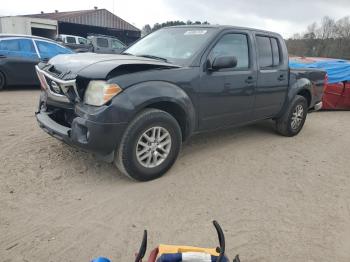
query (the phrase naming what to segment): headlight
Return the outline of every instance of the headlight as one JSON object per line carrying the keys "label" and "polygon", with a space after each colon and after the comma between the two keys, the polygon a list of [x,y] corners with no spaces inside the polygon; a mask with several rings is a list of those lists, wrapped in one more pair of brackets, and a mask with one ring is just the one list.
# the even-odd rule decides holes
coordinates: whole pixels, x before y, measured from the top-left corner
{"label": "headlight", "polygon": [[84,102],[87,104],[96,106],[100,106],[106,103],[111,100],[111,99],[122,91],[122,89],[116,84],[109,84],[108,85],[106,81],[90,81],[84,96]]}

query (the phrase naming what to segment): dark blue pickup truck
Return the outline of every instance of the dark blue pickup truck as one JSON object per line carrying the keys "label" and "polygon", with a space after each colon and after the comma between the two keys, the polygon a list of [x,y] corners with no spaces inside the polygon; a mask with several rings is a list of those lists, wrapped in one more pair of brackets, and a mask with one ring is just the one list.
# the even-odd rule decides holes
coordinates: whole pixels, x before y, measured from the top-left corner
{"label": "dark blue pickup truck", "polygon": [[161,29],[141,39],[119,55],[79,54],[56,56],[47,63],[41,63],[36,67],[42,88],[38,111],[36,116],[41,128],[51,135],[69,144],[98,154],[106,160],[114,163],[123,173],[136,180],[145,181],[160,177],[173,165],[179,153],[182,142],[196,133],[227,127],[242,125],[264,119],[272,119],[276,121],[277,132],[285,136],[293,136],[299,133],[303,126],[309,109],[320,109],[326,75],[325,71],[315,70],[290,70],[288,64],[288,54],[284,40],[279,34],[259,30],[227,26],[179,26]]}

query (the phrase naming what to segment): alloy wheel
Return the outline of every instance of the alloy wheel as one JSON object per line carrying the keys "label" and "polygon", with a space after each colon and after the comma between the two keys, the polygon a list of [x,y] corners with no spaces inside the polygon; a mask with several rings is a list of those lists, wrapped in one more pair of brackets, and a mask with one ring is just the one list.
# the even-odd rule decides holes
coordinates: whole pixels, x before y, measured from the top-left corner
{"label": "alloy wheel", "polygon": [[137,143],[136,148],[136,154],[138,162],[144,167],[149,168],[153,168],[158,166],[162,164],[167,158],[170,152],[172,143],[171,136],[169,132],[165,128],[158,126],[147,129],[142,135],[141,135]]}
{"label": "alloy wheel", "polygon": [[293,130],[297,130],[301,125],[304,117],[304,109],[302,105],[298,104],[293,112],[291,120],[291,127]]}

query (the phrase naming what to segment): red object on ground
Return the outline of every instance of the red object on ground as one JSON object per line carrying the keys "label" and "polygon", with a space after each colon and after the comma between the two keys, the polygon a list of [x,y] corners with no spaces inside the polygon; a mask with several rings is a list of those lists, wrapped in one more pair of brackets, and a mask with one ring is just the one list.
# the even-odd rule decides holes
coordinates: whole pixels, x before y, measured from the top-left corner
{"label": "red object on ground", "polygon": [[341,109],[350,109],[350,82],[346,82],[345,85],[344,92],[338,106]]}
{"label": "red object on ground", "polygon": [[[342,110],[350,110],[350,81],[346,82],[332,83],[328,83],[327,79],[325,79],[325,85],[323,99],[322,98],[323,105],[322,109],[335,110],[339,109]],[[329,58],[311,57],[290,57],[291,60],[296,61],[302,64],[310,64],[321,61],[334,60]]]}
{"label": "red object on ground", "polygon": [[350,82],[344,82],[346,83],[327,84],[324,91],[323,100],[323,109],[350,109]]}

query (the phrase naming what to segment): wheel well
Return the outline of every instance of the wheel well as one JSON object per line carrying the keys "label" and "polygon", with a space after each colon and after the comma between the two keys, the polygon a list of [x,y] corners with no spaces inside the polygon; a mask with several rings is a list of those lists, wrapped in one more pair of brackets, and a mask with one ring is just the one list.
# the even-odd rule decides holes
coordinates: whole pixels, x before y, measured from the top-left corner
{"label": "wheel well", "polygon": [[145,108],[151,108],[158,109],[164,111],[168,113],[174,117],[178,123],[181,129],[182,135],[182,139],[185,140],[189,134],[189,127],[188,127],[186,114],[185,112],[180,106],[173,102],[158,102],[149,105]]}
{"label": "wheel well", "polygon": [[300,91],[299,91],[297,95],[299,95],[305,97],[306,101],[307,99],[308,107],[309,107],[311,103],[311,94],[308,90],[304,89]]}

